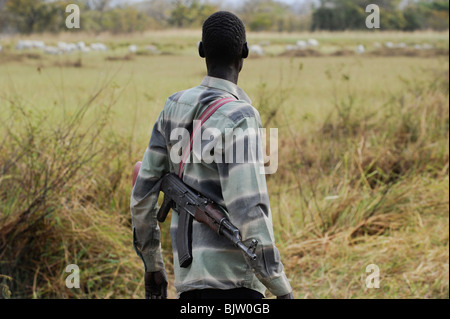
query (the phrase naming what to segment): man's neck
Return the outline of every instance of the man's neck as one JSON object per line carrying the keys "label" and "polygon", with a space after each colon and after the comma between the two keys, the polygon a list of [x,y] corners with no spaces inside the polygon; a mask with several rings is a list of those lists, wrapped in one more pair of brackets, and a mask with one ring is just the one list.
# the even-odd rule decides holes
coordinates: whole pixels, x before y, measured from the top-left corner
{"label": "man's neck", "polygon": [[237,85],[238,82],[239,72],[235,67],[231,66],[227,67],[222,66],[218,67],[208,67],[208,76],[219,78],[230,81],[231,82]]}

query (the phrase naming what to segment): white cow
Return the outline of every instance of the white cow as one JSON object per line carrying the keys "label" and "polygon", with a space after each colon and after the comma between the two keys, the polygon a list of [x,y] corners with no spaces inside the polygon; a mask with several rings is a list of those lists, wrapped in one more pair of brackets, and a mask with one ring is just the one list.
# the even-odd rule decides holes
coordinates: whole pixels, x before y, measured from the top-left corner
{"label": "white cow", "polygon": [[145,50],[148,51],[153,54],[158,54],[160,53],[157,47],[153,45],[147,45],[146,47],[145,45]]}
{"label": "white cow", "polygon": [[296,47],[298,49],[305,49],[308,45],[306,41],[300,40],[298,42],[297,40]]}
{"label": "white cow", "polygon": [[28,40],[20,40],[17,42],[16,49],[21,51],[24,50],[31,50],[33,48],[33,44],[32,41]]}
{"label": "white cow", "polygon": [[319,46],[319,42],[315,39],[308,39],[308,41],[307,42],[309,46],[315,47]]}
{"label": "white cow", "polygon": [[357,46],[357,52],[358,54],[362,54],[365,53],[365,49],[364,45],[361,45],[361,44]]}
{"label": "white cow", "polygon": [[78,50],[78,46],[74,43],[67,43],[64,51],[66,53],[70,53]]}
{"label": "white cow", "polygon": [[78,49],[77,45],[73,43],[59,42],[57,44],[58,49],[63,53],[70,53],[77,50]]}
{"label": "white cow", "polygon": [[251,45],[250,48],[250,53],[256,54],[258,56],[262,56],[264,54],[264,50],[263,49],[260,45]]}
{"label": "white cow", "polygon": [[60,49],[57,47],[51,46],[47,46],[44,48],[44,52],[48,54],[55,55],[60,54],[62,53]]}
{"label": "white cow", "polygon": [[128,51],[131,53],[136,53],[138,50],[138,46],[136,45],[131,45],[128,47]]}
{"label": "white cow", "polygon": [[81,41],[80,41],[76,43],[76,45],[78,49],[78,50],[83,51],[84,48],[86,48],[85,42]]}
{"label": "white cow", "polygon": [[107,51],[108,49],[106,45],[102,43],[92,43],[90,46],[91,50],[96,51]]}
{"label": "white cow", "polygon": [[90,52],[90,48],[86,46],[85,42],[84,41],[80,41],[76,43],[77,50],[81,51],[82,53],[86,53]]}
{"label": "white cow", "polygon": [[45,48],[45,44],[43,41],[33,40],[20,40],[17,42],[16,49],[21,51],[24,50],[40,49],[44,49]]}
{"label": "white cow", "polygon": [[31,41],[31,43],[33,47],[34,48],[41,49],[41,50],[45,48],[45,43],[43,41],[39,41],[35,40],[36,41]]}
{"label": "white cow", "polygon": [[286,51],[292,51],[297,49],[297,46],[293,45],[287,45],[286,47]]}

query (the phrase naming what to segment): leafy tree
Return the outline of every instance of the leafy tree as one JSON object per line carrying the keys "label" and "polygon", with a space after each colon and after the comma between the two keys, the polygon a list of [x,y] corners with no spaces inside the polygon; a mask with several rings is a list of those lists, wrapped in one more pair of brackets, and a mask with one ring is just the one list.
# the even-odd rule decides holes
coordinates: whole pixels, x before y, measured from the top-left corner
{"label": "leafy tree", "polygon": [[240,13],[245,24],[253,31],[262,31],[266,30],[277,31],[284,31],[290,26],[292,27],[294,23],[293,15],[288,6],[282,3],[272,0],[248,0],[243,5],[240,11]]}
{"label": "leafy tree", "polygon": [[39,0],[6,0],[5,10],[9,17],[9,21],[10,25],[14,26],[18,31],[23,33],[42,32],[48,31],[53,32],[59,32],[65,28],[65,8],[71,1],[54,1],[50,2]]}
{"label": "leafy tree", "polygon": [[141,32],[145,30],[147,26],[148,19],[146,15],[140,12],[134,7],[127,6],[123,8],[118,8],[105,12],[105,14],[102,21],[101,28],[104,31],[110,31],[114,33],[124,33]]}
{"label": "leafy tree", "polygon": [[423,27],[423,14],[419,8],[411,6],[409,6],[404,10],[403,14],[405,21],[404,30],[407,31],[412,31],[420,29],[424,28]]}
{"label": "leafy tree", "polygon": [[410,5],[404,9],[403,14],[405,19],[405,23],[404,30],[409,31],[420,29],[448,30],[449,26],[449,1],[438,1],[428,2],[422,1],[415,4]]}
{"label": "leafy tree", "polygon": [[273,20],[270,14],[265,12],[259,12],[261,13],[256,13],[251,21],[250,20],[249,26],[252,31],[260,31],[267,30],[271,29],[271,28],[273,24]]}
{"label": "leafy tree", "polygon": [[350,0],[329,0],[327,1],[322,1],[322,6],[317,9],[313,14],[313,19],[311,27],[312,30],[331,30],[335,31],[337,30],[360,29],[365,28],[365,18],[366,20],[365,6],[362,6],[354,1]]}
{"label": "leafy tree", "polygon": [[12,23],[16,26],[19,32],[30,33],[34,31],[34,27],[38,20],[41,16],[42,6],[42,2],[39,0],[9,0],[6,4],[6,8],[7,12],[11,14],[11,19]]}
{"label": "leafy tree", "polygon": [[143,2],[140,6],[139,9],[146,14],[149,19],[148,26],[152,29],[159,29],[167,27],[169,23],[168,22],[171,13],[174,7],[172,3],[166,0],[152,0],[147,2]]}
{"label": "leafy tree", "polygon": [[448,30],[449,26],[449,0],[445,1],[431,1],[433,2],[423,1],[419,2],[417,6],[421,13],[422,23],[422,28],[427,29],[444,30]]}
{"label": "leafy tree", "polygon": [[177,0],[169,18],[169,24],[176,27],[180,28],[187,27],[199,27],[208,16],[217,11],[217,7],[207,2],[202,4],[199,0]]}
{"label": "leafy tree", "polygon": [[380,15],[380,20],[381,28],[384,30],[405,30],[407,23],[402,11],[398,10],[394,10],[390,11],[383,11]]}

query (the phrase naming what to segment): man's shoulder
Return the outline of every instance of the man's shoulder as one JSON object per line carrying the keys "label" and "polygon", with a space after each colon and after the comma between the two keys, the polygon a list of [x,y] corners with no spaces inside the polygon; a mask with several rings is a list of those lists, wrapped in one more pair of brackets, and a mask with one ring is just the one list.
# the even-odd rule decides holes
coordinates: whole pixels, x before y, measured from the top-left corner
{"label": "man's shoulder", "polygon": [[[200,85],[195,87],[177,92],[171,95],[168,99],[166,105],[166,110],[173,109],[174,105],[182,104],[191,106],[208,105],[222,98],[233,97],[231,93],[220,90],[215,88],[211,88]],[[211,117],[210,122],[216,122],[215,124],[221,123],[221,126],[227,127],[236,125],[244,119],[254,119],[257,123],[261,122],[259,111],[248,101],[243,99],[237,99],[221,106]]]}
{"label": "man's shoulder", "polygon": [[173,93],[170,97],[169,95],[168,101],[175,103],[192,104],[193,104],[197,103],[199,95],[200,95],[203,90],[201,86],[197,86],[191,88]]}
{"label": "man's shoulder", "polygon": [[254,119],[260,123],[260,115],[257,109],[253,107],[250,103],[244,100],[237,100],[229,103],[225,105],[219,109],[219,114],[225,117],[234,124],[236,124],[247,118]]}

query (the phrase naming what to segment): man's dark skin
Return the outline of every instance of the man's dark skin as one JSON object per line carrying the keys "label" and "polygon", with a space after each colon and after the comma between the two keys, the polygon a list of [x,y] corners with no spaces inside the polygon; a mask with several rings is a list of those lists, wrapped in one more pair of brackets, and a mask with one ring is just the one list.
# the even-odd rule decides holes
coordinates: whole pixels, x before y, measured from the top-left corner
{"label": "man's dark skin", "polygon": [[207,74],[212,77],[220,78],[231,82],[237,85],[239,74],[243,67],[243,63],[244,59],[248,57],[249,51],[248,44],[246,43],[243,45],[241,58],[235,60],[228,63],[220,59],[216,58],[206,57],[204,49],[203,44],[204,43],[200,42],[198,48],[199,54],[201,58],[206,58]]}
{"label": "man's dark skin", "polygon": [[[248,43],[243,44],[241,57],[232,61],[225,61],[221,59],[208,57],[205,54],[205,50],[201,41],[198,46],[199,56],[206,59],[207,72],[208,76],[223,79],[231,82],[237,85],[239,74],[243,67],[244,59],[248,57],[249,53]],[[145,291],[147,299],[167,299],[167,286],[168,284],[165,269],[157,272],[145,272]],[[294,299],[292,293],[286,295],[277,297],[277,299]]]}

